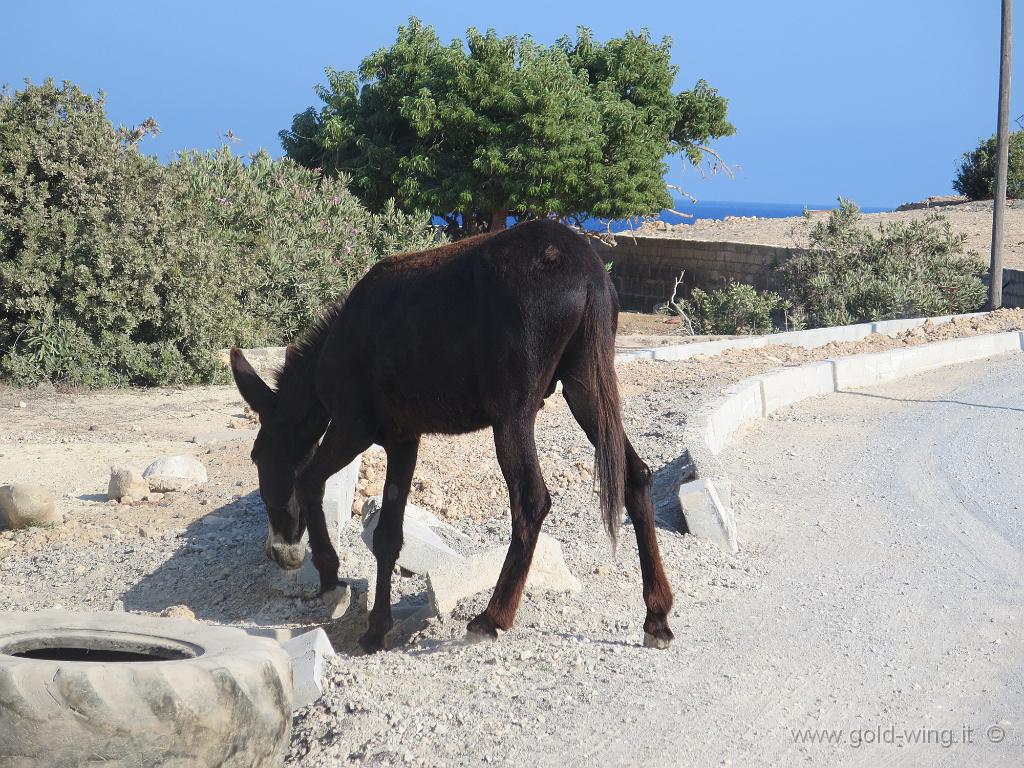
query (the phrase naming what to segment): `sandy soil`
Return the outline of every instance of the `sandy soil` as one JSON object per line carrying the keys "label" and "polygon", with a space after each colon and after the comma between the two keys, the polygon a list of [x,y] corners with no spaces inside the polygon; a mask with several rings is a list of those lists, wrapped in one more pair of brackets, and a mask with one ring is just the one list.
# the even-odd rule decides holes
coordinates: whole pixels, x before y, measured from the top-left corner
{"label": "sandy soil", "polygon": [[[828,211],[815,211],[807,218],[801,217],[779,218],[733,217],[723,221],[698,220],[691,224],[678,224],[667,230],[658,230],[651,223],[638,230],[646,236],[671,237],[710,241],[714,240],[795,247],[807,246],[809,232],[815,223],[828,217]],[[988,262],[991,247],[992,201],[978,201],[933,208],[863,215],[863,222],[875,226],[882,222],[907,221],[922,218],[930,213],[938,213],[946,217],[955,233],[967,235],[966,249],[977,253],[979,259]],[[1024,200],[1010,200],[1008,204],[1006,220],[1005,267],[1024,270]]]}

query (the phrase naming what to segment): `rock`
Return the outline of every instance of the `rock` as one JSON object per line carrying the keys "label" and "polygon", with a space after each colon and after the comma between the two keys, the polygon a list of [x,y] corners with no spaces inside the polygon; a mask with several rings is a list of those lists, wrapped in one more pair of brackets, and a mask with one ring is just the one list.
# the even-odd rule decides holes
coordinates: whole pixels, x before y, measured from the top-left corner
{"label": "rock", "polygon": [[18,408],[22,409],[27,408],[27,403],[23,401],[19,401],[18,404]]}
{"label": "rock", "polygon": [[[461,565],[465,562],[465,558],[446,544],[432,529],[427,520],[432,519],[441,524],[432,514],[413,505],[407,504],[403,524],[403,545],[397,563],[400,567],[417,574],[426,575],[429,571],[447,566]],[[363,511],[363,541],[372,553],[373,547],[373,535],[379,521],[380,513],[380,498],[376,497],[366,501]]]}
{"label": "rock", "polygon": [[54,495],[41,486],[30,484],[19,483],[0,487],[0,528],[14,529],[55,524],[62,522],[62,516],[57,512]]}
{"label": "rock", "polygon": [[143,472],[143,476],[148,482],[148,490],[159,492],[179,492],[187,490],[196,485],[206,483],[208,479],[206,470],[202,463],[193,456],[185,455],[173,455],[160,458],[150,464]]}
{"label": "rock", "polygon": [[197,433],[191,438],[190,442],[200,445],[205,446],[228,442],[246,440],[254,440],[259,430],[249,429],[235,428],[237,429],[216,430]]}
{"label": "rock", "polygon": [[356,483],[359,475],[362,456],[360,454],[349,464],[326,480],[323,502],[323,508],[334,547],[338,546],[341,528],[351,517],[351,513]]}
{"label": "rock", "polygon": [[282,648],[288,653],[292,661],[293,685],[294,696],[292,705],[293,711],[317,701],[323,695],[323,661],[336,654],[324,630],[319,628],[310,632],[303,634],[281,643]]}
{"label": "rock", "polygon": [[154,538],[158,535],[155,529],[151,527],[143,525],[138,526],[138,533],[141,537],[146,538]]}
{"label": "rock", "polygon": [[[430,511],[411,503],[407,503],[404,514],[405,521],[411,520],[429,528],[437,528],[464,537],[463,533],[449,524],[443,521]],[[370,518],[379,514],[383,501],[382,496],[378,495],[367,499],[363,502],[361,514],[365,528]]]}
{"label": "rock", "polygon": [[160,613],[160,617],[183,619],[196,620],[194,612],[186,605],[182,604],[178,604],[163,609]]}
{"label": "rock", "polygon": [[[498,547],[474,555],[461,563],[448,563],[427,572],[430,601],[437,613],[443,615],[450,613],[461,599],[495,587],[508,548]],[[541,533],[538,540],[526,585],[527,589],[578,592],[582,589],[579,580],[567,569],[559,542],[547,534]]]}
{"label": "rock", "polygon": [[108,499],[121,501],[127,497],[140,499],[149,493],[150,489],[148,484],[138,472],[131,468],[117,467],[112,467],[107,492]]}
{"label": "rock", "polygon": [[723,501],[710,478],[704,478],[681,484],[678,493],[678,500],[689,531],[693,535],[709,539],[718,546],[731,553],[738,552],[735,521],[728,503]]}

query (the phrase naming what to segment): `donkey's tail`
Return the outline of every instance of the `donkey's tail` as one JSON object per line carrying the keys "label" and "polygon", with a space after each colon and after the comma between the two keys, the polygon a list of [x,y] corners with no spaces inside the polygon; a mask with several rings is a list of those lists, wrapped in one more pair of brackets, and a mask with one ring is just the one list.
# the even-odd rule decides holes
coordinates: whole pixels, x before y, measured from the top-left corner
{"label": "donkey's tail", "polygon": [[589,294],[583,320],[583,354],[590,372],[591,398],[596,424],[596,439],[595,474],[599,484],[600,506],[605,527],[615,550],[621,525],[624,503],[625,466],[624,437],[616,375],[614,367],[615,343],[615,302],[607,283]]}

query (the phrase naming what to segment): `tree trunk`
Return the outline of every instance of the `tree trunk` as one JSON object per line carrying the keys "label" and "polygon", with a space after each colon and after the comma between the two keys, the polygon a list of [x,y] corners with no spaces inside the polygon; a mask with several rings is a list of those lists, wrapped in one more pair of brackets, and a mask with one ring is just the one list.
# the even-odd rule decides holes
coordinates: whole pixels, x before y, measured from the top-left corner
{"label": "tree trunk", "polygon": [[507,223],[508,213],[507,209],[500,209],[491,213],[489,232],[495,232],[503,230],[507,228]]}

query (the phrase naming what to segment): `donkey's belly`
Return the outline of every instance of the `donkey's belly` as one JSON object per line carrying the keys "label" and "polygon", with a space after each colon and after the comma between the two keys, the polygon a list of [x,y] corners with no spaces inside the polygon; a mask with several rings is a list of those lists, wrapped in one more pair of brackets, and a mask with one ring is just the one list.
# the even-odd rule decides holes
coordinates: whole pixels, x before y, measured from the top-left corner
{"label": "donkey's belly", "polygon": [[425,385],[417,388],[403,387],[399,389],[384,386],[379,393],[379,414],[381,423],[398,434],[408,435],[438,433],[445,434],[459,434],[478,430],[491,425],[490,411],[480,397],[478,392],[468,387],[431,387],[428,382],[420,382]]}

